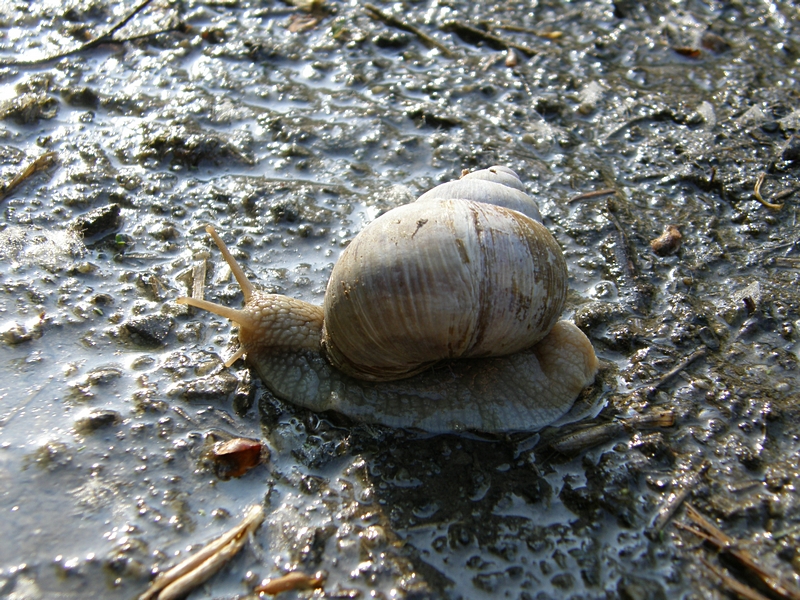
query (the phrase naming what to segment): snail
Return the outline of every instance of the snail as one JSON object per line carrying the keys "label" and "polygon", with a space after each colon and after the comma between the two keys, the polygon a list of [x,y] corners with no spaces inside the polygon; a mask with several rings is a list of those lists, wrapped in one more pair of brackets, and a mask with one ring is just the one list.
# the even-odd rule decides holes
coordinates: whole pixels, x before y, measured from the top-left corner
{"label": "snail", "polygon": [[599,365],[590,341],[573,323],[558,320],[563,310],[567,291],[567,266],[557,241],[540,222],[539,210],[514,172],[506,167],[490,167],[436,187],[409,204],[389,210],[367,226],[348,244],[332,271],[322,306],[254,289],[212,226],[207,228],[244,292],[245,306],[239,310],[184,296],[176,301],[226,317],[239,326],[240,350],[225,364],[229,366],[242,355],[275,396],[316,411],[336,410],[357,420],[438,432],[469,430],[492,432],[541,429],[568,412],[581,390],[593,381]]}

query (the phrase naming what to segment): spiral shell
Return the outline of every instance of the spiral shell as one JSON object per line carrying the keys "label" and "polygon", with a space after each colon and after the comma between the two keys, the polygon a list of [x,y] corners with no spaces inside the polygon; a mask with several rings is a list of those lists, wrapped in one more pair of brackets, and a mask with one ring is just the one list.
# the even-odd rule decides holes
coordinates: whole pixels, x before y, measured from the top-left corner
{"label": "spiral shell", "polygon": [[491,204],[461,199],[437,199],[434,194],[422,201],[399,207],[381,216],[358,235],[342,254],[333,271],[326,291],[323,344],[334,366],[355,377],[371,380],[390,380],[410,376],[443,359],[508,355],[533,345],[550,331],[563,309],[567,289],[566,264],[555,238],[539,223],[519,212]]}

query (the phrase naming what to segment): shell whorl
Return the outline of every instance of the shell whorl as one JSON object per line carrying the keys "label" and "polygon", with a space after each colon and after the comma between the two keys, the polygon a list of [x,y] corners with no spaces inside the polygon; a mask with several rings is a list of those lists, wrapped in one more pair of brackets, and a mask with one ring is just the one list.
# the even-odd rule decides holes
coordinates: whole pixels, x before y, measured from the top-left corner
{"label": "shell whorl", "polygon": [[512,170],[501,166],[495,166],[490,168],[468,173],[458,180],[445,183],[435,187],[420,196],[415,202],[426,202],[445,199],[464,199],[493,204],[521,212],[537,222],[542,222],[538,206],[534,200],[525,192],[522,183]]}
{"label": "shell whorl", "polygon": [[[365,228],[346,248],[333,270],[326,292],[323,346],[332,364],[347,374],[364,380],[387,381],[408,377],[444,359],[508,355],[533,345],[550,331],[563,309],[567,290],[566,264],[556,240],[537,220],[493,202],[508,191],[521,194],[531,206],[536,204],[523,192],[506,184],[474,178],[466,178],[435,188],[414,203],[389,211]],[[517,179],[509,170],[499,172],[499,177]],[[459,198],[458,187],[466,189],[470,198]]]}

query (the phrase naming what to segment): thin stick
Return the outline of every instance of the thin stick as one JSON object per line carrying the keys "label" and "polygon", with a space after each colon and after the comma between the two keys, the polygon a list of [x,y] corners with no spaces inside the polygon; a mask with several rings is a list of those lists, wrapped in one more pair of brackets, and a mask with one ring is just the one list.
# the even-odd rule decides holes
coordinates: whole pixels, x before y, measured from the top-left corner
{"label": "thin stick", "polygon": [[495,27],[495,28],[514,32],[530,34],[549,39],[557,39],[563,36],[563,32],[559,31],[550,31],[538,30],[522,26],[500,22],[491,24]]}
{"label": "thin stick", "polygon": [[648,389],[648,396],[652,396],[656,391],[672,379],[676,375],[688,367],[693,362],[707,353],[707,348],[703,347],[695,351],[676,365],[673,369],[662,375],[656,383]]}
{"label": "thin stick", "polygon": [[35,159],[29,164],[8,183],[0,188],[0,201],[4,200],[17,187],[36,172],[44,169],[52,164],[57,156],[55,152],[46,152]]}
{"label": "thin stick", "polygon": [[795,187],[791,188],[788,188],[776,193],[772,198],[773,201],[782,200],[789,197],[798,191],[800,191],[800,187]]}
{"label": "thin stick", "polygon": [[562,454],[568,455],[576,453],[612,439],[625,431],[634,431],[640,429],[667,427],[674,425],[675,417],[673,411],[660,411],[646,415],[637,415],[627,419],[622,419],[577,430],[566,434],[549,443],[548,447]]}
{"label": "thin stick", "polygon": [[687,515],[701,531],[691,531],[696,535],[716,546],[719,551],[730,556],[754,575],[758,577],[760,581],[781,598],[788,600],[800,600],[800,591],[791,583],[776,573],[770,571],[755,561],[754,557],[747,551],[740,548],[738,542],[719,529],[691,505],[687,503]]}
{"label": "thin stick", "polygon": [[617,217],[614,213],[614,204],[611,200],[607,201],[606,213],[613,226],[617,238],[617,242],[614,246],[614,257],[624,279],[620,282],[624,291],[629,291],[633,298],[633,308],[640,313],[644,313],[647,307],[645,299],[638,285],[639,280],[636,263],[630,246],[628,237],[622,225]]}
{"label": "thin stick", "polygon": [[613,195],[617,193],[617,190],[614,188],[607,188],[605,189],[597,190],[580,194],[569,199],[567,203],[571,204],[578,201],[592,199],[609,195]]}
{"label": "thin stick", "polygon": [[145,8],[153,0],[143,0],[138,6],[133,9],[130,13],[103,35],[89,42],[90,44],[94,42],[95,44],[104,43],[98,40],[110,40],[111,36],[123,27],[135,16]]}
{"label": "thin stick", "polygon": [[669,495],[664,503],[659,509],[649,529],[645,531],[645,535],[652,540],[657,539],[660,533],[673,517],[675,513],[699,482],[701,477],[707,472],[710,467],[710,463],[706,460],[697,470],[684,477],[679,489]]}
{"label": "thin stick", "polygon": [[757,200],[763,205],[768,208],[772,210],[781,210],[784,205],[782,204],[777,204],[766,201],[762,196],[760,192],[761,187],[766,177],[766,173],[760,173],[756,181],[754,188],[754,195]]}
{"label": "thin stick", "polygon": [[704,558],[700,557],[701,561],[705,567],[722,580],[722,584],[734,593],[746,600],[771,600],[759,592],[743,584],[729,576],[728,574],[714,566]]}
{"label": "thin stick", "polygon": [[41,58],[29,60],[20,60],[0,61],[1,65],[34,65],[44,63],[63,58],[86,51],[107,43],[122,43],[176,30],[175,26],[161,30],[122,39],[113,39],[114,34],[122,28],[132,19],[151,3],[154,0],[143,0],[140,4],[103,34],[77,47],[56,54]]}
{"label": "thin stick", "polygon": [[792,268],[796,268],[800,267],[800,258],[788,257],[775,257],[774,262],[775,266],[782,267]]}
{"label": "thin stick", "polygon": [[385,12],[370,3],[366,3],[362,6],[369,12],[372,17],[382,21],[388,25],[411,33],[418,37],[426,47],[438,49],[442,54],[448,58],[453,58],[453,53],[448,47],[415,26],[395,16]]}
{"label": "thin stick", "polygon": [[506,49],[513,48],[529,56],[537,55],[538,51],[523,44],[520,44],[475,27],[462,21],[452,20],[442,24],[441,29],[448,32],[453,32],[463,38],[463,35],[472,36],[484,41],[491,47],[498,49]]}

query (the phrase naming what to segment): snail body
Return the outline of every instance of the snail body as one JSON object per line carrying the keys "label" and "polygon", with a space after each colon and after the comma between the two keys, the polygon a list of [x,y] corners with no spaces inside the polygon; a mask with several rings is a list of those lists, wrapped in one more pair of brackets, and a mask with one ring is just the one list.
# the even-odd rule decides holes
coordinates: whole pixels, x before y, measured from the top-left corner
{"label": "snail body", "polygon": [[468,429],[487,431],[535,430],[553,422],[569,410],[580,391],[594,379],[598,364],[590,342],[572,323],[558,320],[564,306],[567,289],[566,264],[557,242],[540,222],[538,209],[512,170],[495,166],[430,190],[413,203],[390,210],[368,225],[348,246],[333,269],[322,307],[287,297],[255,291],[214,230],[208,228],[239,282],[245,297],[245,308],[237,310],[190,297],[177,300],[227,317],[239,325],[240,352],[262,380],[279,397],[314,410],[338,410],[356,419],[437,432]]}

